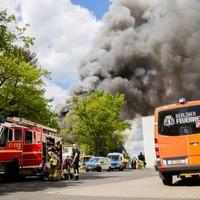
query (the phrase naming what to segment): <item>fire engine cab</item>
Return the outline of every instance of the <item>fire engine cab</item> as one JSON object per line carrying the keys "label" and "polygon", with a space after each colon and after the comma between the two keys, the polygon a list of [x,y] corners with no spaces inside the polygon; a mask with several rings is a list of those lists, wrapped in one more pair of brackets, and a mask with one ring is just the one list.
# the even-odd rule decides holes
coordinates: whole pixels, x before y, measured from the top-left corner
{"label": "fire engine cab", "polygon": [[57,130],[43,125],[26,120],[22,118],[12,117],[8,117],[6,121],[1,120],[0,125],[0,175],[7,178],[10,178],[22,176],[28,176],[32,175],[41,176],[44,174],[44,164],[47,160],[47,149],[58,141],[62,141],[60,137],[55,136]]}

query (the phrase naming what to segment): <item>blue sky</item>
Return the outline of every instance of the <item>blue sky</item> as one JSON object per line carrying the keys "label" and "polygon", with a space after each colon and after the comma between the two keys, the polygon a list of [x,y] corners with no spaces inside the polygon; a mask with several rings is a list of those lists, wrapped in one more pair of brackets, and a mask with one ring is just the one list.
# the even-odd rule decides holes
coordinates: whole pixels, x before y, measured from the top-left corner
{"label": "blue sky", "polygon": [[31,50],[36,53],[39,62],[41,66],[51,72],[51,80],[45,80],[45,96],[50,99],[53,98],[52,105],[55,107],[62,105],[65,101],[71,95],[71,91],[76,85],[80,83],[79,68],[82,61],[92,47],[94,39],[96,38],[99,30],[103,23],[101,19],[105,12],[107,12],[111,3],[110,0],[52,0],[8,0],[1,0],[0,6],[1,10],[7,8],[10,14],[15,14],[18,20],[19,26],[27,23],[31,25],[27,30],[27,35],[35,38],[35,43]]}
{"label": "blue sky", "polygon": [[103,15],[108,9],[110,4],[110,0],[72,0],[72,3],[75,4],[79,5],[88,9],[98,18],[96,19],[101,19]]}

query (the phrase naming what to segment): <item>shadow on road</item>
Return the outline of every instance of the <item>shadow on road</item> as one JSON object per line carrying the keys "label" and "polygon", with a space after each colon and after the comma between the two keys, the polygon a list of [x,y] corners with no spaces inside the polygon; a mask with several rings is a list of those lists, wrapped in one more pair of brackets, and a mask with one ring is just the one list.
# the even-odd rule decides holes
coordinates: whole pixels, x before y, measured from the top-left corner
{"label": "shadow on road", "polygon": [[110,178],[114,176],[101,176],[100,173],[84,173],[80,175],[80,180],[76,181],[72,180],[68,180],[52,181],[42,181],[37,177],[28,177],[22,180],[18,181],[6,182],[0,181],[0,196],[7,195],[11,193],[22,192],[35,192],[53,188],[55,189],[58,188],[62,188],[71,186],[75,186],[79,185],[84,184],[86,180],[91,179],[96,180]]}
{"label": "shadow on road", "polygon": [[176,187],[183,186],[200,186],[200,178],[196,178],[188,177],[189,178],[181,179],[179,180],[174,183],[173,186],[178,186]]}

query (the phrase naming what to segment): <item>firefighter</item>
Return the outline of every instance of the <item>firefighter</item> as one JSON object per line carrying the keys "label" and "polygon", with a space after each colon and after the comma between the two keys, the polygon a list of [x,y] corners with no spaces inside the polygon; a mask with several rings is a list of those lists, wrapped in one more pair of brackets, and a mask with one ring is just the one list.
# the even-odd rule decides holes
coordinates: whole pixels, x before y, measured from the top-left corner
{"label": "firefighter", "polygon": [[80,155],[80,151],[77,145],[75,144],[73,144],[72,155],[72,160],[73,158],[72,163],[74,171],[74,180],[78,180],[79,178],[79,163]]}
{"label": "firefighter", "polygon": [[65,179],[70,179],[68,178],[73,179],[73,174],[71,172],[72,164],[72,160],[70,156],[68,155],[66,159],[64,160],[62,170],[63,168],[63,172]]}
{"label": "firefighter", "polygon": [[61,162],[62,153],[62,149],[60,141],[57,141],[56,144],[51,147],[51,149],[54,153],[54,155],[55,153],[58,158],[59,158],[60,162]]}
{"label": "firefighter", "polygon": [[58,168],[59,164],[59,160],[58,158],[53,151],[50,150],[48,151],[49,159],[50,168],[49,173],[49,180],[58,180],[59,178]]}
{"label": "firefighter", "polygon": [[61,162],[61,145],[59,140],[54,146],[50,147],[48,151],[50,167],[49,174],[49,180],[60,180],[62,178],[61,171],[61,166],[60,168]]}
{"label": "firefighter", "polygon": [[138,156],[138,159],[143,162],[144,167],[146,168],[146,163],[144,154],[141,152],[140,153]]}

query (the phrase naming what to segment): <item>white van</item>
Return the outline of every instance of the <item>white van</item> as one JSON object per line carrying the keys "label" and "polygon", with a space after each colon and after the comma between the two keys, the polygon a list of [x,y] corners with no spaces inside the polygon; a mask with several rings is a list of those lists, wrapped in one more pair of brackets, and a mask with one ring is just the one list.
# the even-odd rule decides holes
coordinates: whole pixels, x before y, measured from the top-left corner
{"label": "white van", "polygon": [[114,170],[112,169],[117,169],[121,171],[123,171],[126,167],[125,158],[124,160],[124,155],[122,153],[116,152],[112,152],[114,153],[108,153],[107,157],[111,159],[111,169]]}

